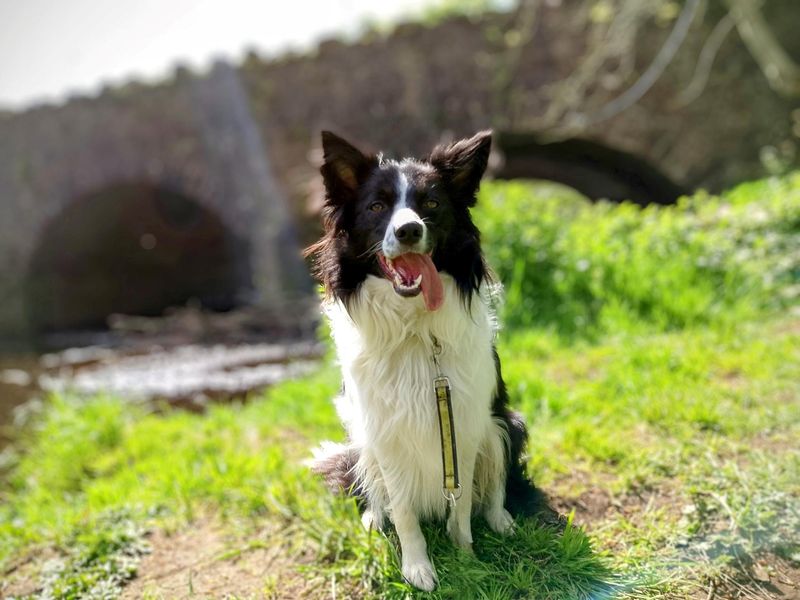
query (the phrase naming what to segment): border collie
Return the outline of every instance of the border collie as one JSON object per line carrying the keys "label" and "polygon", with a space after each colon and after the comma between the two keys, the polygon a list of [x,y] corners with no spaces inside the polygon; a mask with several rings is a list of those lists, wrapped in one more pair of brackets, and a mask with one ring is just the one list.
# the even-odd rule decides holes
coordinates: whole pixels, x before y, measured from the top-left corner
{"label": "border collie", "polygon": [[[471,514],[482,513],[492,531],[507,534],[514,530],[513,515],[532,515],[548,510],[542,494],[525,476],[521,457],[527,434],[522,417],[510,410],[494,343],[497,325],[493,306],[499,287],[493,280],[482,255],[479,232],[469,216],[491,149],[491,132],[483,131],[473,137],[435,148],[427,158],[396,161],[365,153],[331,132],[322,132],[324,163],[321,170],[326,190],[323,237],[306,251],[325,290],[324,310],[329,318],[343,377],[343,389],[335,404],[349,438],[346,444],[326,443],[316,454],[313,468],[324,476],[330,486],[355,494],[362,502],[364,526],[382,529],[387,517],[393,522],[401,547],[403,576],[413,585],[426,591],[435,588],[436,574],[428,557],[420,520],[446,517],[449,536],[461,549],[472,550]],[[455,476],[460,478],[460,489],[443,492],[443,476],[452,475],[444,465],[450,446],[445,441],[434,385],[437,376],[448,379]]]}

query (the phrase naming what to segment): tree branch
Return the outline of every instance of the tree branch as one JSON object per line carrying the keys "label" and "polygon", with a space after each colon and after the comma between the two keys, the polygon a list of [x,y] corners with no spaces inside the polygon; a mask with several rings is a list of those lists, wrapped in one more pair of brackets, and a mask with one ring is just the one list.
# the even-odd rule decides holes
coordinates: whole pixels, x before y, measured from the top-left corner
{"label": "tree branch", "polygon": [[724,41],[735,25],[734,19],[729,13],[722,17],[708,37],[700,53],[692,79],[688,85],[677,97],[672,106],[676,109],[685,107],[699,97],[706,87],[714,61]]}
{"label": "tree branch", "polygon": [[660,77],[672,60],[685,39],[698,8],[701,0],[687,0],[684,7],[667,39],[652,62],[635,83],[625,92],[596,111],[588,115],[578,115],[579,119],[584,121],[584,125],[592,124],[606,120],[613,117],[634,104],[646,94]]}
{"label": "tree branch", "polygon": [[771,87],[778,93],[786,97],[800,97],[800,68],[786,52],[765,20],[757,2],[753,0],[725,0],[736,23],[737,29],[741,37],[767,78]]}

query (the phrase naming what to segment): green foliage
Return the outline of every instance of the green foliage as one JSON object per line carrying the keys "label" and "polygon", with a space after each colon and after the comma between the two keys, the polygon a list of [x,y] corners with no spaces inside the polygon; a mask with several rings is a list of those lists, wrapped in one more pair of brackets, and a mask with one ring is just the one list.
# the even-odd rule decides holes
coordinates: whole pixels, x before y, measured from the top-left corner
{"label": "green foliage", "polygon": [[800,173],[789,177],[743,185],[719,198],[700,193],[671,207],[600,204],[593,205],[568,192],[536,187],[520,182],[487,182],[483,187],[475,215],[485,238],[487,257],[506,287],[507,303],[503,317],[507,328],[546,327],[568,336],[594,337],[609,332],[644,330],[662,331],[709,323],[733,323],[768,310],[779,310],[800,296]]}
{"label": "green foliage", "polygon": [[[741,186],[720,198],[700,194],[669,208],[593,205],[554,188],[515,183],[487,183],[476,215],[484,231],[489,258],[507,287],[506,324],[498,344],[511,399],[529,420],[530,473],[564,506],[612,506],[574,523],[561,535],[531,522],[520,522],[514,538],[498,537],[475,518],[475,556],[454,548],[440,523],[425,527],[441,586],[427,598],[489,598],[690,597],[711,581],[722,582],[751,558],[778,556],[794,562],[800,554],[800,462],[795,441],[800,435],[800,330],[795,313],[780,310],[797,298],[800,218],[800,175]],[[59,559],[40,567],[39,598],[113,597],[136,572],[145,526],[181,527],[210,512],[245,530],[255,530],[265,520],[282,524],[284,535],[257,543],[302,549],[314,562],[298,567],[297,578],[322,581],[342,597],[402,598],[417,595],[399,575],[395,535],[364,531],[354,501],[332,497],[302,463],[319,440],[340,438],[343,432],[330,402],[340,383],[329,356],[324,367],[312,377],[281,384],[244,404],[214,405],[202,416],[160,406],[158,411],[112,398],[52,397],[39,423],[20,440],[18,460],[0,497],[0,566],[48,547]]]}
{"label": "green foliage", "polygon": [[446,19],[456,16],[473,16],[494,11],[505,11],[509,10],[514,6],[515,2],[507,0],[437,0],[430,3],[421,10],[415,17],[422,22],[432,26]]}
{"label": "green foliage", "polygon": [[[553,339],[539,333],[511,336],[499,346],[511,402],[529,417],[531,466],[538,479],[549,480],[574,468],[576,460],[593,468],[609,468],[622,486],[633,485],[639,478],[676,472],[676,460],[703,460],[707,440],[744,439],[759,435],[780,423],[789,428],[800,425],[796,404],[785,399],[800,399],[800,382],[795,375],[800,361],[798,335],[781,331],[787,325],[782,321],[775,324],[742,324],[736,331],[704,328],[667,334],[613,338],[598,344],[575,347],[551,344],[548,357],[537,357],[542,340]],[[651,451],[656,440],[657,452]]]}
{"label": "green foliage", "polygon": [[[570,481],[567,497],[600,489],[619,496],[653,488],[678,497],[676,511],[662,509],[641,515],[620,513],[589,535],[576,526],[561,535],[530,522],[521,522],[514,538],[497,537],[476,517],[474,557],[451,545],[441,525],[426,526],[426,535],[442,584],[430,598],[452,598],[458,590],[473,598],[541,597],[570,599],[605,595],[686,593],[688,586],[734,560],[733,549],[791,557],[798,553],[796,498],[800,490],[800,461],[780,448],[780,440],[800,436],[800,384],[795,375],[800,359],[800,333],[789,320],[745,325],[735,332],[705,328],[566,346],[558,337],[534,330],[501,337],[500,350],[513,403],[526,414],[530,429],[531,473],[557,497],[564,492],[558,482]],[[134,574],[141,549],[140,524],[166,519],[178,527],[212,510],[255,530],[262,519],[284,521],[288,541],[305,544],[317,559],[297,576],[335,581],[344,594],[401,598],[413,593],[399,574],[395,536],[364,531],[354,502],[331,497],[301,463],[317,440],[337,438],[342,432],[329,402],[339,385],[335,368],[328,367],[312,378],[283,384],[245,405],[215,406],[204,416],[171,410],[154,414],[110,398],[55,398],[38,431],[33,432],[0,508],[0,549],[7,560],[32,544],[53,543],[66,558],[44,570],[42,589],[65,591],[52,597],[74,597],[73,590],[115,589]],[[734,513],[738,529],[719,527],[730,519]],[[767,452],[751,443],[774,444]],[[688,519],[680,508],[692,508]]]}
{"label": "green foliage", "polygon": [[277,510],[307,495],[298,491],[298,485],[309,483],[310,475],[287,458],[308,451],[311,441],[299,435],[287,438],[287,427],[332,438],[341,434],[329,401],[339,382],[336,372],[330,368],[303,382],[288,382],[272,391],[269,402],[252,403],[245,406],[214,406],[204,415],[169,410],[167,415],[146,412],[115,399],[100,397],[88,399],[55,396],[39,427],[26,442],[27,450],[11,477],[11,490],[0,497],[0,562],[22,545],[48,538],[66,539],[87,514],[130,506],[168,507],[171,512],[187,520],[208,502],[222,509],[252,515]]}

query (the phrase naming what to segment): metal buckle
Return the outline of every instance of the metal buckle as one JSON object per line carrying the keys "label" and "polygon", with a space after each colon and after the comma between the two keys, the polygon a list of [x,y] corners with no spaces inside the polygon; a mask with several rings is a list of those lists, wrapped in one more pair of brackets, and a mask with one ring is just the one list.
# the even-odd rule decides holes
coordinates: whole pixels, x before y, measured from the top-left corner
{"label": "metal buckle", "polygon": [[[460,482],[454,490],[443,487],[442,489],[442,493],[448,504],[451,509],[455,509],[456,501],[461,498],[463,491]],[[454,493],[457,492],[457,495]]]}

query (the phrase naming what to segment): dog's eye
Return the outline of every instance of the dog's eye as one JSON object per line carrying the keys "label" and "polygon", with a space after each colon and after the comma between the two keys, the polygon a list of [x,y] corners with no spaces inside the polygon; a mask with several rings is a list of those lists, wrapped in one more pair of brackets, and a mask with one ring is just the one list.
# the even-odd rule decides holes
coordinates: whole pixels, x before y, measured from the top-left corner
{"label": "dog's eye", "polygon": [[433,209],[438,208],[439,204],[439,202],[435,200],[430,200],[430,199],[423,202],[423,208],[428,209]]}
{"label": "dog's eye", "polygon": [[368,207],[370,211],[375,212],[382,212],[386,207],[386,205],[382,202],[373,202]]}

